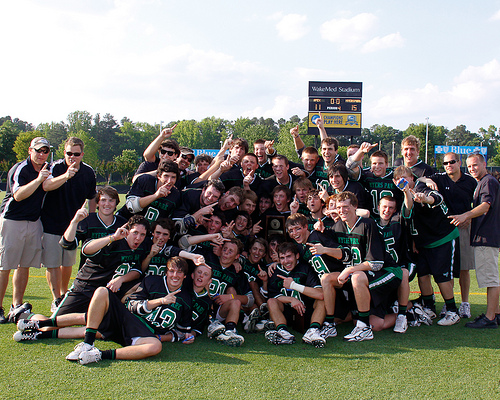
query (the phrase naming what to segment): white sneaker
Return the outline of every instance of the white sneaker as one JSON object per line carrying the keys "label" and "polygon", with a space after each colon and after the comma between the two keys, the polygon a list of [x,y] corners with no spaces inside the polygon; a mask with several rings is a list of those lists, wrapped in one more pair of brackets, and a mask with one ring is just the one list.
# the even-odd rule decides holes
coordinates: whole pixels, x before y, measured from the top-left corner
{"label": "white sneaker", "polygon": [[374,338],[372,330],[370,325],[366,325],[363,321],[358,320],[356,325],[354,329],[352,330],[350,334],[344,336],[344,341],[355,342],[367,340],[371,340]]}
{"label": "white sneaker", "polygon": [[470,304],[467,302],[462,302],[460,305],[458,312],[460,318],[469,318],[471,317]]}
{"label": "white sneaker", "polygon": [[221,322],[216,319],[215,319],[208,325],[207,332],[207,336],[211,339],[218,337],[219,335],[225,331],[225,327]]}
{"label": "white sneaker", "polygon": [[39,330],[39,322],[38,320],[20,319],[17,323],[17,327],[19,331],[23,332],[27,330]]}
{"label": "white sneaker", "polygon": [[66,356],[66,359],[70,361],[78,361],[79,359],[80,354],[85,351],[89,351],[94,348],[94,346],[86,343],[85,342],[81,342],[75,346],[73,351]]}
{"label": "white sneaker", "polygon": [[244,331],[248,333],[252,333],[256,331],[256,324],[260,317],[260,310],[257,308],[253,310],[252,311],[245,320],[244,322],[243,320]]}
{"label": "white sneaker", "polygon": [[102,354],[100,350],[94,347],[91,350],[87,351],[83,351],[79,356],[79,360],[81,365],[85,365],[90,363],[97,362],[101,360]]}
{"label": "white sneaker", "polygon": [[265,336],[267,340],[273,344],[277,345],[286,344],[291,344],[295,343],[295,339],[294,335],[293,335],[285,329],[281,329],[278,331],[274,330],[270,330],[265,333]]}
{"label": "white sneaker", "polygon": [[217,341],[218,341],[232,347],[237,347],[241,346],[244,342],[244,340],[243,336],[239,335],[236,330],[227,330],[224,332],[217,336]]}
{"label": "white sneaker", "polygon": [[320,331],[320,335],[324,338],[326,339],[330,337],[336,337],[337,335],[336,324],[334,323],[324,322],[322,327]]}
{"label": "white sneaker", "polygon": [[395,324],[394,328],[394,332],[399,333],[405,333],[408,327],[408,324],[406,316],[402,314],[398,314]]}
{"label": "white sneaker", "polygon": [[414,303],[412,309],[416,317],[419,324],[423,324],[429,326],[433,325],[432,324],[432,320],[430,316],[425,312],[421,304],[417,303]]}
{"label": "white sneaker", "polygon": [[424,306],[423,309],[423,311],[430,317],[428,318],[434,319],[436,318],[436,314],[434,310],[432,308]]}
{"label": "white sneaker", "polygon": [[273,321],[271,320],[265,319],[256,323],[255,327],[255,331],[258,332],[273,330],[277,329]]}
{"label": "white sneaker", "polygon": [[321,348],[325,346],[326,342],[326,339],[320,335],[320,330],[317,328],[309,328],[303,336],[302,341],[307,344],[310,344],[317,348]]}
{"label": "white sneaker", "polygon": [[18,330],[20,331],[16,331],[13,335],[13,339],[17,342],[24,341],[30,341],[37,340],[38,336],[42,334],[42,332],[38,330],[22,331]]}
{"label": "white sneaker", "polygon": [[445,314],[444,318],[440,319],[437,323],[438,325],[443,326],[450,326],[456,324],[460,322],[460,318],[458,314],[456,312],[448,311]]}

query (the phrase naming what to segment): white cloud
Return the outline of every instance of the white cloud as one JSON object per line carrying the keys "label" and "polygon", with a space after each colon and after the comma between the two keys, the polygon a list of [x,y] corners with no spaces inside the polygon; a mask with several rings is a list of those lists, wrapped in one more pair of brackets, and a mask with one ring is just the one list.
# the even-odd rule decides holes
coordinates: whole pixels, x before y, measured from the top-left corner
{"label": "white cloud", "polygon": [[378,19],[374,14],[366,13],[362,13],[350,18],[341,18],[333,19],[322,24],[320,28],[320,31],[322,38],[333,43],[339,44],[341,48],[345,50],[353,47],[357,47],[368,39],[377,23]]}
{"label": "white cloud", "polygon": [[491,20],[500,20],[500,10],[496,12],[490,19]]}
{"label": "white cloud", "polygon": [[290,41],[297,40],[303,37],[308,33],[309,29],[306,25],[307,21],[307,16],[303,15],[295,14],[289,14],[282,17],[276,25],[279,37],[286,41]]}
{"label": "white cloud", "polygon": [[[481,66],[470,66],[464,69],[454,80],[454,84],[448,89],[443,89],[432,83],[428,83],[423,87],[410,90],[399,90],[388,93],[364,107],[366,119],[376,121],[387,120],[415,122],[427,116],[431,117],[433,124],[442,125],[444,121],[448,121],[448,128],[452,128],[467,121],[475,121],[476,126],[469,128],[476,131],[479,127],[499,123],[490,119],[492,115],[496,115],[500,96],[500,63],[495,59]],[[401,129],[401,125],[396,127]]]}
{"label": "white cloud", "polygon": [[376,37],[367,42],[363,45],[362,50],[365,53],[375,52],[381,50],[389,48],[399,47],[403,47],[404,43],[404,39],[399,32],[387,35],[383,37]]}

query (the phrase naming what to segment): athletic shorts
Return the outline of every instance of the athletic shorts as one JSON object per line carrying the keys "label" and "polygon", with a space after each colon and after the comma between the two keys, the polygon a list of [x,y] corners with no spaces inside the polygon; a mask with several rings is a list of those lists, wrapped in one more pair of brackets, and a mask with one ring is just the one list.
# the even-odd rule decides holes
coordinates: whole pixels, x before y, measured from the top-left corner
{"label": "athletic shorts", "polygon": [[497,287],[500,286],[498,260],[499,252],[499,248],[482,246],[473,246],[474,251],[476,270],[476,276],[479,288]]}
{"label": "athletic shorts", "polygon": [[19,221],[1,218],[0,219],[0,270],[7,270],[16,269],[19,267],[40,267],[42,250],[41,238],[42,236],[42,225],[40,220],[34,221]]}
{"label": "athletic shorts", "polygon": [[71,250],[67,250],[63,249],[59,242],[61,239],[61,235],[55,235],[47,233],[44,233],[42,239],[42,263],[44,267],[49,268],[55,268],[61,266],[73,266],[76,261],[77,249]]}
{"label": "athletic shorts", "polygon": [[139,317],[131,313],[120,301],[117,296],[108,289],[109,305],[108,310],[104,316],[98,328],[99,334],[100,332],[104,340],[113,341],[123,346],[131,346],[136,340],[135,339],[142,337],[158,337],[151,328],[141,321]]}
{"label": "athletic shorts", "polygon": [[87,313],[90,302],[96,288],[92,288],[92,290],[77,291],[73,291],[73,286],[65,295],[61,301],[55,312],[50,316],[53,318],[57,316],[73,313]]}
{"label": "athletic shorts", "polygon": [[459,244],[457,239],[454,239],[442,245],[432,248],[420,248],[419,250],[417,262],[417,271],[418,277],[432,275],[436,283],[442,283],[452,280],[454,276],[454,271],[459,270],[460,266],[460,253]]}
{"label": "athletic shorts", "polygon": [[473,247],[470,244],[470,223],[469,226],[465,228],[459,228],[460,236],[459,235],[460,247],[460,270],[475,270],[475,264]]}
{"label": "athletic shorts", "polygon": [[390,305],[394,302],[394,296],[400,286],[402,279],[402,272],[400,267],[385,267],[379,271],[364,271],[368,278],[371,298],[371,308],[370,313],[380,318],[384,318]]}

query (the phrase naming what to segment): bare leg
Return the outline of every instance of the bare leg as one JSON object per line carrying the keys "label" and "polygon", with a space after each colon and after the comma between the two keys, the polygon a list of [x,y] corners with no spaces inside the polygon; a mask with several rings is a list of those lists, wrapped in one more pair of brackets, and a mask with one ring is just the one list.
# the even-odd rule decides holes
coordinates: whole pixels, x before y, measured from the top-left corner
{"label": "bare leg", "polygon": [[142,359],[153,356],[161,352],[162,348],[162,344],[157,338],[151,337],[140,337],[134,345],[116,349],[116,359],[123,360],[137,360]]}
{"label": "bare leg", "polygon": [[23,304],[23,299],[25,291],[27,286],[29,275],[29,267],[19,267],[14,271],[13,278],[13,305],[18,305]]}
{"label": "bare leg", "polygon": [[364,271],[357,271],[352,274],[351,278],[356,302],[359,311],[369,311],[371,298],[369,288],[369,284],[368,279]]}
{"label": "bare leg", "polygon": [[460,272],[459,282],[461,293],[461,299],[462,303],[465,302],[469,302],[470,280],[470,274],[469,270],[463,270],[461,271]]}
{"label": "bare leg", "polygon": [[495,317],[498,312],[499,314],[499,303],[500,287],[488,287],[487,290],[487,306],[486,317],[492,321]]}
{"label": "bare leg", "polygon": [[55,267],[57,268],[47,268],[46,273],[46,278],[54,300],[61,296],[61,271],[60,267]]}
{"label": "bare leg", "polygon": [[70,280],[71,278],[72,270],[72,266],[62,266],[60,267],[61,273],[60,294],[58,297],[59,297],[63,295],[67,292],[69,285]]}
{"label": "bare leg", "polygon": [[284,304],[282,303],[278,300],[274,298],[269,298],[267,303],[270,314],[271,319],[275,324],[276,327],[282,324],[286,325],[286,318],[285,318],[283,313],[284,309]]}
{"label": "bare leg", "polygon": [[228,301],[222,305],[219,311],[219,315],[225,319],[226,324],[229,322],[233,322],[236,324],[238,323],[241,306],[241,302],[237,299],[233,299]]}
{"label": "bare leg", "polygon": [[5,296],[7,288],[9,281],[10,274],[10,270],[0,270],[0,307],[3,306],[3,300]]}

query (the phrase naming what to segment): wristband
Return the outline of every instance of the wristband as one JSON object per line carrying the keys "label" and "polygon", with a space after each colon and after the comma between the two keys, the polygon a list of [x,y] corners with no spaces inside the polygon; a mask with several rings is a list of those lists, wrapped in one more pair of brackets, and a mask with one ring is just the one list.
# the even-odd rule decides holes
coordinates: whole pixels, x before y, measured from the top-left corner
{"label": "wristband", "polygon": [[115,236],[111,235],[109,237],[109,244],[113,243],[114,241],[114,237]]}
{"label": "wristband", "polygon": [[298,293],[303,293],[305,289],[305,286],[297,283],[294,281],[292,281],[290,285],[290,289],[293,290],[300,292]]}

